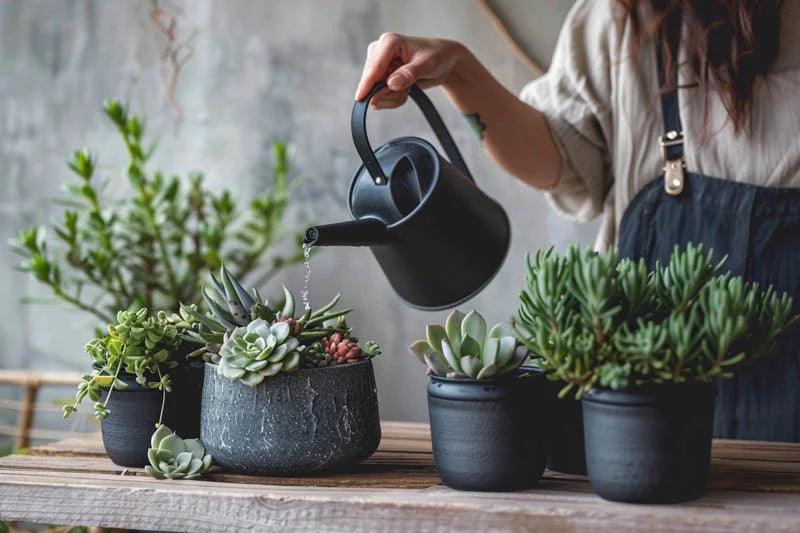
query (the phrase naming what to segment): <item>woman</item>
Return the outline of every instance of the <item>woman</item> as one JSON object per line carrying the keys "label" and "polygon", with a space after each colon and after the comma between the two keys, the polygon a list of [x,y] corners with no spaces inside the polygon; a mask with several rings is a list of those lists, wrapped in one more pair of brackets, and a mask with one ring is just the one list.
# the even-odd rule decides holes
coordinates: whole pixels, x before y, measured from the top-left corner
{"label": "woman", "polygon": [[[605,215],[596,247],[617,246],[622,255],[664,261],[677,243],[702,242],[728,258],[726,265],[732,272],[791,293],[800,310],[800,114],[800,33],[788,30],[800,17],[800,2],[772,0],[579,0],[568,16],[548,73],[523,89],[520,99],[502,87],[464,46],[450,41],[385,34],[371,45],[355,99],[362,99],[377,80],[386,79],[389,86],[371,100],[375,109],[401,106],[412,83],[425,87],[441,86],[453,104],[473,122],[487,152],[507,172],[543,191],[557,210],[579,221]],[[775,356],[719,386],[714,434],[720,437],[800,442],[800,364],[797,359],[800,334],[794,329],[777,347]]]}

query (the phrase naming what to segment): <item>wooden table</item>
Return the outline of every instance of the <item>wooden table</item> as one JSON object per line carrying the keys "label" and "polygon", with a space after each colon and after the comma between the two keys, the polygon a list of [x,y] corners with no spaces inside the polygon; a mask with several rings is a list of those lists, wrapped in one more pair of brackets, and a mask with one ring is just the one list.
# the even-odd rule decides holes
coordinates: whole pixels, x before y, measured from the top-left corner
{"label": "wooden table", "polygon": [[594,495],[586,478],[546,472],[538,489],[512,493],[482,493],[458,492],[442,486],[433,466],[428,427],[421,424],[386,422],[380,448],[375,455],[349,473],[307,478],[272,478],[237,475],[217,470],[201,481],[159,481],[145,475],[142,469],[124,469],[113,464],[105,455],[98,435],[93,434],[31,449],[31,456],[16,455],[0,458],[0,518],[8,520],[176,531],[306,530],[311,531],[447,531],[600,530],[727,531],[744,530],[800,532],[800,444],[718,441],[714,442],[710,490],[703,499],[687,504],[655,506],[609,503]]}

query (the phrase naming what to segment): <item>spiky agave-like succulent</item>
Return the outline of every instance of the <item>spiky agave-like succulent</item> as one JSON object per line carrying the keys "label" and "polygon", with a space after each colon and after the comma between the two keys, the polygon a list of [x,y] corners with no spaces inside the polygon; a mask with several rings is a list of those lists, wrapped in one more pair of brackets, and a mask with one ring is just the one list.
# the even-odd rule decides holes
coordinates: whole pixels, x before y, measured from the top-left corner
{"label": "spiky agave-like succulent", "polygon": [[250,386],[258,385],[267,377],[272,376],[280,372],[291,372],[297,370],[300,362],[299,339],[290,335],[291,326],[285,322],[276,322],[271,325],[259,318],[251,322],[246,326],[238,327],[226,334],[219,353],[220,357],[218,372],[229,379],[238,379],[243,383]]}
{"label": "spiky agave-like succulent", "polygon": [[155,431],[151,437],[151,447],[148,451],[148,459],[151,464],[144,467],[147,473],[158,479],[199,479],[211,466],[212,459],[211,455],[205,453],[205,449],[200,439],[182,439],[162,423]]}
{"label": "spiky agave-like succulent", "polygon": [[445,326],[431,324],[427,328],[427,339],[416,341],[409,346],[410,352],[427,365],[431,374],[453,378],[486,379],[513,371],[521,365],[527,357],[528,353],[526,348],[519,346],[510,326],[500,323],[495,325],[487,332],[486,320],[475,311],[465,314],[455,309],[448,317]]}
{"label": "spiky agave-like succulent", "polygon": [[253,321],[261,319],[269,323],[276,322],[286,322],[290,327],[290,333],[299,340],[305,342],[313,342],[336,332],[349,333],[350,329],[343,320],[336,320],[351,312],[351,309],[334,309],[340,298],[338,294],[328,303],[316,310],[308,309],[300,316],[296,318],[296,298],[290,289],[283,287],[283,301],[279,306],[272,307],[267,299],[262,298],[257,289],[248,290],[222,265],[218,279],[212,274],[215,294],[207,289],[203,289],[203,297],[211,315],[201,313],[195,305],[181,305],[180,315],[173,315],[176,324],[190,328],[186,336],[189,340],[205,345],[191,355],[202,355],[209,354],[214,362],[227,333],[241,327],[245,327]]}

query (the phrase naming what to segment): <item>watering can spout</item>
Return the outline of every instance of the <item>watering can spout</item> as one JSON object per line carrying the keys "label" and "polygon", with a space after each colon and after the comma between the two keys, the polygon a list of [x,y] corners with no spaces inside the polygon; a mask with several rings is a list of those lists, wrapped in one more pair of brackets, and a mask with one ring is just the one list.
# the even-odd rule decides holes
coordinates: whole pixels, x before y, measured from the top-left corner
{"label": "watering can spout", "polygon": [[304,243],[309,246],[371,246],[390,243],[390,236],[386,224],[376,218],[363,218],[355,220],[311,227],[306,230]]}

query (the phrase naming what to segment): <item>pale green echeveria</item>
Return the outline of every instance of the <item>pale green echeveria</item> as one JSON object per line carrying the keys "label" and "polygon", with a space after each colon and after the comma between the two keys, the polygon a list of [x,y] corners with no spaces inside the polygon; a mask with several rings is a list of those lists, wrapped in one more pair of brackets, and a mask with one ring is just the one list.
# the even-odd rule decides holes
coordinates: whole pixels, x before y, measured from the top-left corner
{"label": "pale green echeveria", "polygon": [[416,341],[409,346],[410,352],[428,367],[429,373],[437,376],[457,378],[486,379],[512,371],[520,366],[528,356],[527,349],[518,345],[516,337],[508,325],[499,323],[487,330],[486,320],[476,311],[465,314],[455,309],[448,317],[445,325],[428,325],[426,339]]}
{"label": "pale green echeveria", "polygon": [[182,439],[163,424],[158,426],[151,438],[151,447],[148,451],[148,459],[151,464],[144,467],[147,473],[158,479],[198,479],[208,470],[212,462],[212,456],[205,453],[204,447],[199,439]]}
{"label": "pale green echeveria", "polygon": [[256,386],[267,377],[276,375],[280,372],[291,372],[298,369],[300,361],[299,342],[297,338],[290,336],[291,326],[286,322],[277,322],[271,325],[263,319],[257,319],[242,327],[238,327],[225,334],[223,343],[219,353],[220,357],[218,372],[228,379],[237,379],[248,386]]}

